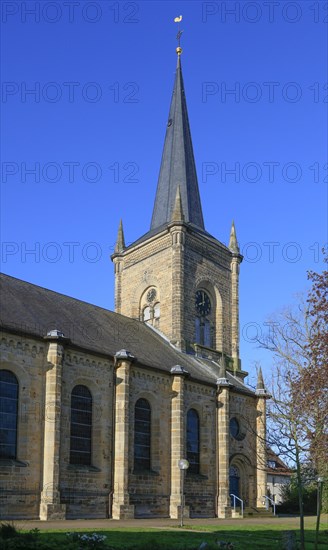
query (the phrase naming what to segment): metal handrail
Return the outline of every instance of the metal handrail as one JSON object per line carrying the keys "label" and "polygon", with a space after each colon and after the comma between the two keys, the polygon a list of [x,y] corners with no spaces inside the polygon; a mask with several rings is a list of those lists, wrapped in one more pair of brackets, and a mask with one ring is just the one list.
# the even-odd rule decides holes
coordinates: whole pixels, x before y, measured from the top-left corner
{"label": "metal handrail", "polygon": [[274,516],[276,515],[276,504],[274,500],[269,497],[265,495],[262,497],[266,500],[265,501],[266,510],[269,510],[269,503],[270,501],[273,506],[273,510]]}
{"label": "metal handrail", "polygon": [[237,496],[233,494],[230,494],[231,497],[233,497],[233,504],[234,512],[236,509],[236,498],[241,504],[241,512],[243,518],[244,510],[244,504],[242,499],[241,499]]}

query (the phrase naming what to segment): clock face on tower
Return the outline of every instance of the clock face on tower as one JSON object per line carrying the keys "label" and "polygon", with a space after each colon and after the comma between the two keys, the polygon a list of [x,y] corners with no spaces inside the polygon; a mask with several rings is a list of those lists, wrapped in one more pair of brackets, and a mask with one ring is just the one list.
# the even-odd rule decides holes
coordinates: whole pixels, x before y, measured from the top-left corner
{"label": "clock face on tower", "polygon": [[195,295],[195,306],[196,310],[201,316],[205,316],[209,314],[211,310],[211,304],[210,299],[206,292],[202,290],[198,290]]}

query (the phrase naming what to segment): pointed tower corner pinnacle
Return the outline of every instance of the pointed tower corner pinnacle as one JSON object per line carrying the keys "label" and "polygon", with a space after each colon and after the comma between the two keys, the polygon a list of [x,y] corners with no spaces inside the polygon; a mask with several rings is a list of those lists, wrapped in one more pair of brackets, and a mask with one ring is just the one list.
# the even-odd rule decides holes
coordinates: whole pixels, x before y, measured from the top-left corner
{"label": "pointed tower corner pinnacle", "polygon": [[182,201],[181,198],[180,185],[178,185],[176,194],[174,207],[171,218],[171,222],[183,222],[185,219],[183,211]]}
{"label": "pointed tower corner pinnacle", "polygon": [[256,395],[260,397],[269,397],[269,395],[265,387],[263,377],[262,370],[260,366],[258,373],[256,391]]}
{"label": "pointed tower corner pinnacle", "polygon": [[115,247],[115,253],[120,253],[124,251],[125,247],[125,243],[123,227],[122,219],[121,218],[119,225],[117,239]]}
{"label": "pointed tower corner pinnacle", "polygon": [[229,246],[228,244],[229,249],[235,253],[239,254],[241,252],[240,251],[236,235],[236,231],[234,221],[232,221],[231,229],[230,233]]}

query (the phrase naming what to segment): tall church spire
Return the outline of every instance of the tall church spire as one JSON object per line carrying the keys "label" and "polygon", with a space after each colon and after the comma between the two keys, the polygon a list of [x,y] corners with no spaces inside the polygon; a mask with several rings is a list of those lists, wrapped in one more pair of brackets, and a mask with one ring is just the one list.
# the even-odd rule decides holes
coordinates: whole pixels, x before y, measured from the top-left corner
{"label": "tall church spire", "polygon": [[193,224],[204,231],[204,224],[192,144],[181,65],[181,48],[177,48],[178,57],[175,80],[168,120],[155,201],[151,225],[151,229],[155,229],[170,222],[175,204],[178,186],[180,188],[181,199],[185,222]]}

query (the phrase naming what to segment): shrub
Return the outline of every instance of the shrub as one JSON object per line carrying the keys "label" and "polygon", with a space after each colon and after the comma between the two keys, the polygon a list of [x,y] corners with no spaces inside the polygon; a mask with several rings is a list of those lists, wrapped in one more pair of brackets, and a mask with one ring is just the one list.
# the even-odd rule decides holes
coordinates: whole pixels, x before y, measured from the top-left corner
{"label": "shrub", "polygon": [[[297,483],[296,478],[292,475],[291,482],[283,487],[282,492],[283,502],[277,508],[277,513],[282,513],[299,514],[299,500]],[[313,482],[308,482],[303,484],[303,496],[304,514],[316,514],[317,498],[317,484]]]}
{"label": "shrub", "polygon": [[13,523],[2,523],[0,527],[0,537],[4,540],[12,539],[13,538],[19,536],[19,533]]}

